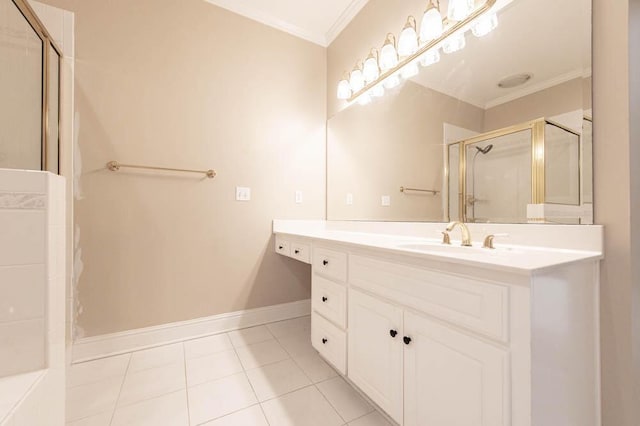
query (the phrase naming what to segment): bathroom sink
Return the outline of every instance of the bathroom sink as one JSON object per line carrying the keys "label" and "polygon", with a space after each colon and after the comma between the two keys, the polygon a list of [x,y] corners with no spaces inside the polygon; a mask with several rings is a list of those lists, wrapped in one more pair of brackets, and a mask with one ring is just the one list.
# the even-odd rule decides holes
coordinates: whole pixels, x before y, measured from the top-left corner
{"label": "bathroom sink", "polygon": [[479,246],[475,246],[467,247],[454,244],[450,245],[439,243],[431,243],[425,242],[423,243],[413,243],[409,244],[405,243],[399,244],[396,247],[400,249],[430,253],[454,254],[493,255],[500,253],[509,252],[514,253],[515,251],[510,247],[502,247],[491,249],[482,248]]}

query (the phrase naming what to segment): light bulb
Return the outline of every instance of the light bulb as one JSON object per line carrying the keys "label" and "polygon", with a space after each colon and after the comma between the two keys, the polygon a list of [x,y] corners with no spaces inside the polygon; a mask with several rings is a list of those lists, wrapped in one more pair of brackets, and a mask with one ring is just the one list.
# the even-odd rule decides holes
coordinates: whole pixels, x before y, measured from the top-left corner
{"label": "light bulb", "polygon": [[369,93],[370,92],[367,92],[363,94],[358,98],[358,103],[361,105],[366,105],[370,103],[371,101],[371,97]]}
{"label": "light bulb", "polygon": [[359,91],[364,87],[365,83],[362,71],[358,68],[355,68],[351,73],[349,82],[351,90],[355,93]]}
{"label": "light bulb", "polygon": [[443,26],[442,17],[438,9],[431,3],[429,7],[424,14],[423,17],[420,28],[420,40],[423,44],[436,39],[443,34]]}
{"label": "light bulb", "polygon": [[442,48],[445,53],[450,54],[458,51],[463,49],[466,45],[466,40],[463,32],[458,34],[455,34],[445,40]]}
{"label": "light bulb", "polygon": [[351,97],[352,93],[349,82],[345,79],[343,79],[338,83],[337,94],[337,98],[343,100],[349,99]]}
{"label": "light bulb", "polygon": [[380,51],[380,69],[384,72],[397,66],[399,60],[397,52],[395,47],[391,40],[387,39],[387,41]]}
{"label": "light bulb", "polygon": [[395,73],[384,80],[383,84],[385,89],[392,89],[396,87],[400,84],[400,79],[397,73]]}
{"label": "light bulb", "polygon": [[426,52],[421,56],[419,60],[421,65],[424,67],[426,67],[436,63],[440,61],[440,55],[439,50],[435,49],[437,50],[431,50]]}
{"label": "light bulb", "polygon": [[371,94],[372,92],[373,97],[381,97],[384,95],[385,91],[385,90],[382,84],[378,84],[371,89]]}
{"label": "light bulb", "polygon": [[377,60],[374,56],[369,56],[365,61],[363,67],[363,75],[364,79],[367,84],[372,82],[376,80],[380,75],[380,71]]}
{"label": "light bulb", "polygon": [[472,28],[472,33],[477,37],[482,37],[488,34],[495,29],[498,25],[498,20],[497,15],[494,13],[482,17],[476,22]]}
{"label": "light bulb", "polygon": [[415,27],[415,19],[411,16],[407,19],[407,23],[404,28],[400,34],[398,41],[398,54],[402,57],[410,56],[415,53],[418,49],[418,38]]}
{"label": "light bulb", "polygon": [[447,15],[450,20],[457,21],[461,21],[465,19],[473,12],[474,6],[474,0],[449,0],[448,12]]}
{"label": "light bulb", "polygon": [[401,69],[401,74],[402,78],[407,79],[413,77],[419,73],[419,68],[417,62],[413,61],[406,65]]}

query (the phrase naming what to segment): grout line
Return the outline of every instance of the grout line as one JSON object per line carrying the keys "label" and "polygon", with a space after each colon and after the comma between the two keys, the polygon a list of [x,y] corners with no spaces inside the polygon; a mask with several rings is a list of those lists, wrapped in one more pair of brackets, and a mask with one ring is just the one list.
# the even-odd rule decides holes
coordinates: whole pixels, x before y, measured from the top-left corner
{"label": "grout line", "polygon": [[183,355],[184,376],[185,382],[185,395],[186,399],[187,411],[188,425],[191,425],[191,419],[189,401],[189,388],[187,376],[187,365],[186,351],[185,347],[184,342],[181,343]]}
{"label": "grout line", "polygon": [[327,402],[329,405],[343,422],[343,426],[348,424],[348,423],[331,402],[327,397],[315,383],[314,385],[317,390]]}
{"label": "grout line", "polygon": [[129,368],[131,363],[132,355],[133,354],[129,353],[129,357],[127,365],[118,394],[117,398],[116,399],[114,407],[109,424],[110,425],[112,424],[115,416],[115,411],[117,410],[119,398],[120,398],[124,384],[126,380]]}

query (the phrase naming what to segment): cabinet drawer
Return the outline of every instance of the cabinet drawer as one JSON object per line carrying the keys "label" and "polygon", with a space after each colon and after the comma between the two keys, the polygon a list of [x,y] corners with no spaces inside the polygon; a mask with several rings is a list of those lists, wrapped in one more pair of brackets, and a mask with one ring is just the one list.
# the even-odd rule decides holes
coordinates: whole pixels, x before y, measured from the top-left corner
{"label": "cabinet drawer", "polygon": [[323,248],[315,247],[313,255],[313,271],[329,278],[343,282],[347,280],[347,253]]}
{"label": "cabinet drawer", "polygon": [[295,259],[309,264],[310,263],[310,253],[311,249],[309,244],[303,244],[296,242],[291,242],[290,247],[290,256]]}
{"label": "cabinet drawer", "polygon": [[312,329],[311,334],[313,346],[320,354],[324,358],[338,370],[342,375],[346,374],[346,333],[342,331],[316,313],[312,313]]}
{"label": "cabinet drawer", "polygon": [[350,256],[349,280],[350,284],[367,290],[389,299],[397,303],[429,314],[505,342],[508,342],[508,287],[467,277],[386,262],[376,259],[360,256]]}
{"label": "cabinet drawer", "polygon": [[276,253],[287,256],[290,256],[290,242],[287,240],[280,237],[276,237],[275,242],[275,247]]}
{"label": "cabinet drawer", "polygon": [[340,327],[344,329],[346,326],[346,286],[333,282],[318,275],[314,274],[312,278],[312,307],[314,311],[320,314]]}

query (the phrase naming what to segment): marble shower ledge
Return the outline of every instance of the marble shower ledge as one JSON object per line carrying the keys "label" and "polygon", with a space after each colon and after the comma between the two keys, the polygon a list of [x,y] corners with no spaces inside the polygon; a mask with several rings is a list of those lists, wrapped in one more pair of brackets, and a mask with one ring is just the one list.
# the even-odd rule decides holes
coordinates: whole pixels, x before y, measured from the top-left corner
{"label": "marble shower ledge", "polygon": [[11,209],[34,210],[44,210],[46,206],[46,194],[42,193],[14,192],[0,192],[0,209]]}
{"label": "marble shower ledge", "polygon": [[[528,275],[559,266],[579,262],[599,260],[603,258],[602,245],[602,236],[603,230],[601,226],[523,225],[490,225],[470,224],[471,233],[474,238],[473,247],[459,247],[459,230],[452,232],[452,247],[443,246],[439,237],[431,237],[437,232],[441,232],[446,227],[446,223],[412,224],[405,224],[374,222],[362,222],[300,221],[274,220],[273,232],[328,243],[334,243],[396,255],[401,255],[433,261],[438,261]],[[496,239],[496,250],[481,249],[482,239],[486,234],[509,232],[511,241]],[[537,234],[535,242],[526,243],[527,235],[532,232]]]}

